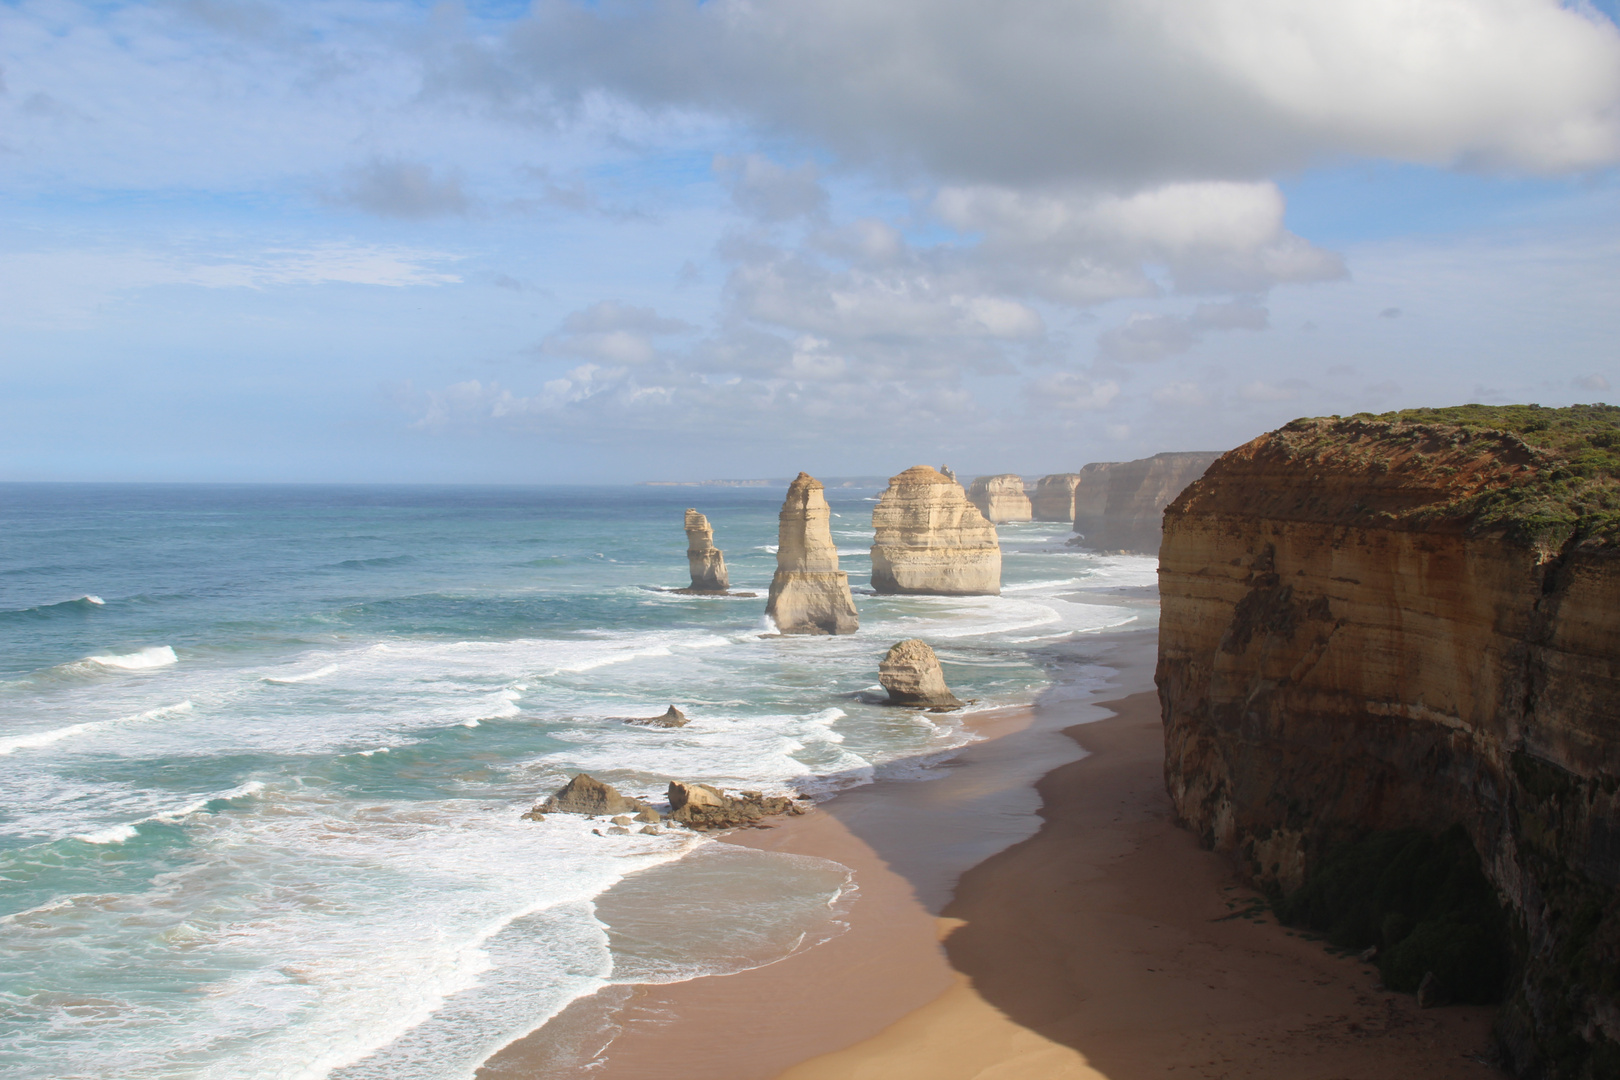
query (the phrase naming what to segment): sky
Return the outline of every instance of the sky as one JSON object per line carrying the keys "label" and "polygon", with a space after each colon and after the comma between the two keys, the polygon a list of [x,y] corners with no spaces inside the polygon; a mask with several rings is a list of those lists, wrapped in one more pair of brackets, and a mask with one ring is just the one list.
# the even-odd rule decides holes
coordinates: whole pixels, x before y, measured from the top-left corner
{"label": "sky", "polygon": [[1295,417],[1449,404],[1607,401],[1620,374],[1620,47],[1615,5],[1526,0],[557,0],[463,3],[0,0],[0,480],[525,483],[891,474],[918,462],[1033,476],[1170,450],[1228,449]]}

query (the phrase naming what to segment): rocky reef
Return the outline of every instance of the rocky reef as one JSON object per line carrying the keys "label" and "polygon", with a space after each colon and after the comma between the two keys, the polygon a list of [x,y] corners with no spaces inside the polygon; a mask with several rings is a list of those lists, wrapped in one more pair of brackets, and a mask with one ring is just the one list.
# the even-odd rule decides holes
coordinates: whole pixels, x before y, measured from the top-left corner
{"label": "rocky reef", "polygon": [[1031,502],[1033,520],[1073,522],[1075,516],[1075,494],[1082,477],[1077,473],[1060,473],[1041,477],[1037,482]]}
{"label": "rocky reef", "polygon": [[889,697],[889,704],[942,709],[959,708],[963,704],[950,690],[946,683],[937,657],[931,646],[919,639],[907,639],[892,646],[879,665],[879,678]]}
{"label": "rocky reef", "polygon": [[1094,463],[1083,466],[1075,493],[1073,522],[1079,545],[1101,551],[1124,551],[1150,554],[1158,552],[1163,509],[1221,455],[1217,452],[1170,452],[1128,462]]}
{"label": "rocky reef", "polygon": [[669,784],[667,796],[671,809],[670,819],[698,831],[708,831],[760,825],[765,818],[784,814],[795,815],[804,813],[803,809],[790,798],[783,796],[768,796],[756,791],[746,791],[735,797],[727,795],[718,788],[705,784],[674,781]]}
{"label": "rocky reef", "polygon": [[876,593],[888,594],[993,595],[1000,592],[1001,552],[996,531],[951,478],[927,466],[915,466],[891,478],[873,511],[874,536],[871,583]]}
{"label": "rocky reef", "polygon": [[722,551],[714,546],[712,528],[704,514],[690,508],[685,511],[684,527],[688,540],[688,558],[691,578],[690,593],[726,593],[729,589],[729,579]]}
{"label": "rocky reef", "polygon": [[1032,508],[1021,478],[1015,474],[1001,474],[975,478],[966,496],[986,519],[993,524],[1032,520]]}
{"label": "rocky reef", "polygon": [[543,820],[543,815],[551,813],[569,813],[593,816],[607,816],[629,814],[652,814],[651,820],[657,820],[656,812],[643,800],[622,795],[614,787],[596,780],[587,774],[581,773],[573,777],[567,784],[523,816],[535,820]]}
{"label": "rocky reef", "polygon": [[682,727],[689,723],[689,717],[672,703],[665,713],[655,717],[641,718],[625,718],[624,722],[629,724],[650,727],[673,728]]}
{"label": "rocky reef", "polygon": [[766,610],[781,634],[852,634],[858,627],[858,620],[846,574],[838,569],[838,554],[830,533],[830,513],[821,482],[801,471],[790,486],[780,514],[777,566],[769,591]]}
{"label": "rocky reef", "polygon": [[1389,984],[1427,983],[1429,995],[1504,1001],[1497,1029],[1509,1066],[1523,1076],[1569,1080],[1620,1075],[1620,452],[1620,407],[1473,407],[1294,422],[1224,455],[1166,509],[1160,563],[1162,610],[1157,680],[1166,729],[1166,782],[1180,819],[1209,846],[1232,853],[1249,878],[1278,897],[1280,910],[1377,954]]}

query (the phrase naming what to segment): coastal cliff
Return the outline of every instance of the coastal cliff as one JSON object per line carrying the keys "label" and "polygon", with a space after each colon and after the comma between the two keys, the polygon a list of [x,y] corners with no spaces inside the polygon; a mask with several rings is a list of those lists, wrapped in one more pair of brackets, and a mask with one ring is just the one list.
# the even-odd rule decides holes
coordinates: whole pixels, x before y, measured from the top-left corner
{"label": "coastal cliff", "polygon": [[1074,497],[1074,529],[1083,545],[1095,550],[1152,553],[1159,549],[1161,521],[1163,509],[1221,455],[1217,452],[1170,452],[1128,462],[1091,463],[1083,467]]}
{"label": "coastal cliff", "polygon": [[859,626],[846,572],[838,570],[838,554],[830,533],[830,512],[821,482],[801,471],[790,486],[780,514],[777,566],[769,591],[766,611],[781,634],[852,634]]}
{"label": "coastal cliff", "polygon": [[[1468,407],[1369,417],[1297,421],[1226,454],[1166,509],[1160,558],[1161,626],[1157,675],[1166,739],[1165,777],[1179,817],[1206,845],[1234,854],[1244,874],[1308,923],[1313,909],[1342,946],[1375,950],[1387,983],[1418,981],[1466,1000],[1504,1000],[1498,1031],[1509,1066],[1526,1077],[1579,1078],[1620,1075],[1620,545],[1620,407]],[[1390,880],[1414,881],[1447,859],[1449,899],[1424,911],[1389,895]],[[1339,917],[1353,901],[1382,919]],[[1483,901],[1469,883],[1483,873]]]}
{"label": "coastal cliff", "polygon": [[873,511],[874,536],[871,585],[878,594],[996,595],[1000,592],[1001,552],[995,528],[968,499],[960,485],[944,474],[926,466],[916,466],[892,477]]}
{"label": "coastal cliff", "polygon": [[729,578],[722,552],[713,545],[713,530],[704,514],[690,508],[685,511],[684,527],[688,540],[688,555],[691,580],[690,591],[723,593],[729,590]]}
{"label": "coastal cliff", "polygon": [[1015,474],[1001,474],[993,476],[977,477],[968,490],[967,497],[986,519],[993,524],[1008,522],[1028,521],[1032,519],[1032,508],[1021,478]]}
{"label": "coastal cliff", "polygon": [[1064,473],[1044,476],[1037,482],[1031,501],[1033,519],[1039,521],[1073,521],[1075,516],[1075,493],[1082,477],[1076,473]]}

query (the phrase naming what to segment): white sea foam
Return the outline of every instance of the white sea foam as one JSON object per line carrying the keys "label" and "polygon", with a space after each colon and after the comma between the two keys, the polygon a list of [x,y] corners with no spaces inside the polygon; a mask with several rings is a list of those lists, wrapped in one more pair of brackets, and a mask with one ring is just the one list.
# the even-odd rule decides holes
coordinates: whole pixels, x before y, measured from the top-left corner
{"label": "white sea foam", "polygon": [[104,667],[125,670],[143,670],[161,667],[177,663],[178,658],[172,646],[163,645],[144,648],[134,653],[124,654],[92,655],[87,659]]}
{"label": "white sea foam", "polygon": [[126,824],[119,824],[88,833],[76,834],[74,838],[90,844],[101,845],[121,843],[137,836],[139,831],[132,825]]}
{"label": "white sea foam", "polygon": [[105,601],[101,598],[93,594],[87,594],[80,598],[93,605],[100,606],[105,606]]}
{"label": "white sea foam", "polygon": [[20,750],[42,748],[72,737],[94,731],[104,730],[117,725],[147,721],[190,712],[194,706],[188,699],[174,705],[155,708],[132,716],[102,721],[84,722],[53,729],[0,739],[0,756],[8,755]]}
{"label": "white sea foam", "polygon": [[340,666],[335,664],[328,664],[310,672],[299,674],[280,676],[264,676],[263,681],[267,683],[286,685],[294,685],[324,678],[333,674],[340,670]]}

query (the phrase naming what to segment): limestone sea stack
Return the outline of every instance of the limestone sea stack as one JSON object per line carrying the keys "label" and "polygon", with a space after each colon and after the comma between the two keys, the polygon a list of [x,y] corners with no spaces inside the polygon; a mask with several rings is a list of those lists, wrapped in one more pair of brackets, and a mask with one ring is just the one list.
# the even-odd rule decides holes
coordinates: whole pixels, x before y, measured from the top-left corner
{"label": "limestone sea stack", "polygon": [[1216,452],[1170,452],[1135,461],[1087,464],[1081,471],[1075,494],[1074,527],[1079,545],[1096,550],[1157,554],[1160,545],[1163,511],[1188,485],[1199,478],[1220,453]]}
{"label": "limestone sea stack", "polygon": [[921,639],[909,639],[892,646],[878,667],[880,682],[888,693],[890,704],[935,708],[956,708],[963,704],[947,687],[935,651]]}
{"label": "limestone sea stack", "polygon": [[1075,494],[1081,479],[1078,473],[1061,473],[1042,477],[1037,483],[1031,502],[1033,519],[1039,521],[1054,521],[1073,522],[1075,514]]}
{"label": "limestone sea stack", "polygon": [[729,590],[729,580],[722,552],[714,546],[712,528],[704,514],[690,508],[685,511],[685,530],[688,540],[688,555],[691,583],[689,591],[723,593]]}
{"label": "limestone sea stack", "polygon": [[1162,608],[1157,677],[1166,741],[1165,778],[1178,816],[1206,845],[1231,854],[1250,880],[1284,898],[1284,917],[1315,929],[1329,924],[1340,948],[1373,950],[1386,986],[1466,1001],[1503,1001],[1497,1029],[1510,1071],[1547,1080],[1620,1075],[1620,571],[1620,417],[1620,406],[1472,407],[1293,422],[1224,455],[1167,509],[1159,567]]}
{"label": "limestone sea stack", "polygon": [[892,477],[873,512],[872,587],[879,594],[997,595],[1000,590],[1001,552],[996,531],[951,478],[927,466],[916,466]]}
{"label": "limestone sea stack", "polygon": [[801,471],[791,484],[779,516],[779,538],[776,569],[768,595],[766,614],[771,617],[780,633],[809,635],[854,633],[859,626],[846,572],[838,570],[838,554],[830,533],[830,513],[821,482]]}
{"label": "limestone sea stack", "polygon": [[968,492],[968,498],[988,521],[994,524],[1032,520],[1032,507],[1021,478],[1015,474],[1001,474],[976,478]]}

